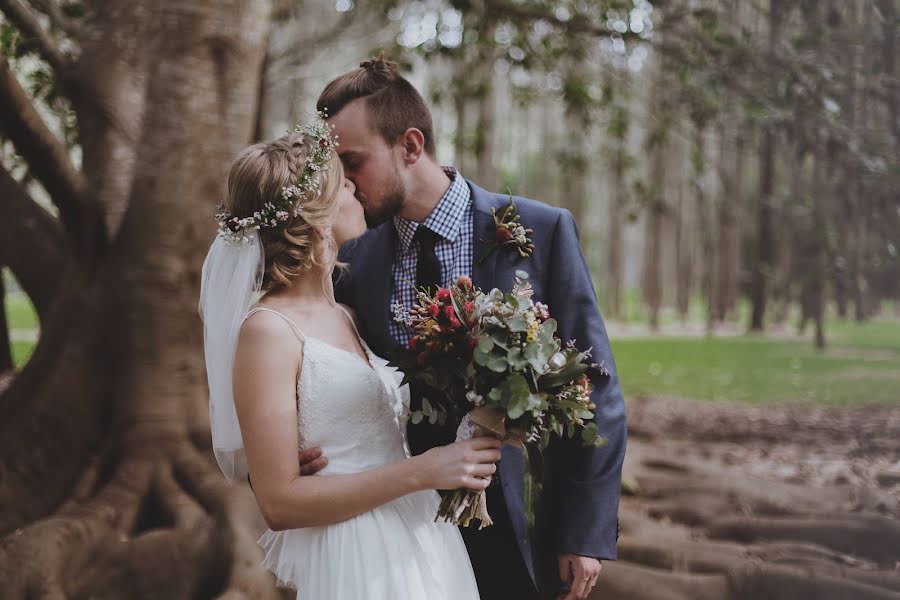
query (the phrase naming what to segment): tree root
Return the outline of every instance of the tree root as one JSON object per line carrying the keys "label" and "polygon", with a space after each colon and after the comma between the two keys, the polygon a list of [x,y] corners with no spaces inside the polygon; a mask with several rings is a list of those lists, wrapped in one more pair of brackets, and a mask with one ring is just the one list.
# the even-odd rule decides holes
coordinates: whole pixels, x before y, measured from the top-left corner
{"label": "tree root", "polygon": [[759,540],[787,540],[804,541],[854,556],[868,558],[890,569],[900,558],[900,522],[876,515],[865,516],[861,515],[818,515],[806,518],[765,518],[747,517],[719,519],[707,528],[708,534],[714,538],[748,542]]}
{"label": "tree root", "polygon": [[[793,407],[780,410],[728,406],[721,409],[686,402],[660,407],[648,400],[630,413],[630,425],[640,433],[630,437],[624,475],[636,483],[632,494],[623,497],[620,509],[621,534],[618,563],[606,563],[592,599],[651,600],[668,599],[773,600],[867,600],[900,599],[900,499],[888,489],[879,489],[871,473],[897,460],[896,446],[880,442],[887,435],[872,423],[888,423],[896,430],[896,418],[856,411],[846,414],[812,410],[808,423],[802,411]],[[874,441],[861,446],[856,436],[847,432],[869,430]],[[856,448],[863,453],[856,462],[840,462],[843,456],[852,456]],[[835,439],[847,447],[834,447]]]}
{"label": "tree root", "polygon": [[[151,598],[184,599],[221,597],[274,599],[282,597],[271,575],[261,567],[261,551],[254,542],[262,526],[254,500],[246,487],[227,484],[210,461],[185,438],[180,444],[157,444],[165,453],[131,457],[117,466],[111,479],[86,501],[69,500],[56,514],[17,530],[0,540],[0,588],[8,598]],[[85,488],[97,479],[96,468],[81,478]]]}

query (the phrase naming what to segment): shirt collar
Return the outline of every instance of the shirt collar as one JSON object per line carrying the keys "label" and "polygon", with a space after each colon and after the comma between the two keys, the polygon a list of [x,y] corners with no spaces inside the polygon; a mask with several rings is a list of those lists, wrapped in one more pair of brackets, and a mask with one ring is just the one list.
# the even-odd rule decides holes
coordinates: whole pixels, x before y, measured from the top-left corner
{"label": "shirt collar", "polygon": [[465,180],[454,167],[443,167],[444,172],[451,178],[451,184],[436,206],[423,223],[419,223],[395,216],[393,220],[399,238],[401,250],[406,253],[412,243],[415,234],[419,226],[424,226],[448,241],[453,242],[459,234],[460,228],[460,223],[471,200],[471,192]]}

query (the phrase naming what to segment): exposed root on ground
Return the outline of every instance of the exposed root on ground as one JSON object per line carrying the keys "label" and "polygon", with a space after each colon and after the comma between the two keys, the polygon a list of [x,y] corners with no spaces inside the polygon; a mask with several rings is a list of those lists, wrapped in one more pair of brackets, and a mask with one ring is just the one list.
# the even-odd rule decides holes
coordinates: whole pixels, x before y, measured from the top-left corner
{"label": "exposed root on ground", "polygon": [[606,564],[593,597],[637,600],[678,599],[875,599],[900,598],[900,486],[880,474],[900,464],[900,417],[888,408],[872,407],[843,411],[797,406],[744,407],[671,400],[642,400],[629,405],[631,433],[624,472],[633,493],[622,498],[620,561]]}
{"label": "exposed root on ground", "polygon": [[54,515],[15,531],[0,541],[0,579],[5,597],[45,599],[84,598],[165,598],[169,599],[224,598],[284,598],[284,592],[275,588],[273,578],[260,566],[261,552],[254,541],[261,526],[253,497],[245,487],[227,484],[212,462],[186,439],[156,444],[153,451],[129,456],[117,464],[110,479],[103,483],[98,462],[88,468],[72,497]]}

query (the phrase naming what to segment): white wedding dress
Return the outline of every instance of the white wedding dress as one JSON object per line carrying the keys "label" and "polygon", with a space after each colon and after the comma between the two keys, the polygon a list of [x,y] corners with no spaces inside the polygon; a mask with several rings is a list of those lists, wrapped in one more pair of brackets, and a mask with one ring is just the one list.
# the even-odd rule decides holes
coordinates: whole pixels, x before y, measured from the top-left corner
{"label": "white wedding dress", "polygon": [[[478,600],[478,591],[467,552],[457,526],[434,521],[440,499],[436,491],[429,490],[404,496],[341,523],[275,532],[268,529],[258,541],[265,552],[264,565],[276,575],[280,585],[296,588],[298,600]],[[358,473],[410,457],[404,431],[409,401],[408,387],[399,388],[399,375],[374,353],[356,333],[369,361],[368,365],[360,356],[304,334],[286,315],[258,306],[246,316],[263,309],[284,318],[304,343],[302,366],[298,383],[299,447],[321,447],[329,462],[319,475]]]}

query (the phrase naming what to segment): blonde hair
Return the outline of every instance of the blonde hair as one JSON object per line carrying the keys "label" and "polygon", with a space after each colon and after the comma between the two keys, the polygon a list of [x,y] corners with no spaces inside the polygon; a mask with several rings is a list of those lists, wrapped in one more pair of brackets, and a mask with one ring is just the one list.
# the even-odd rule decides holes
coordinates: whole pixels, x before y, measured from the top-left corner
{"label": "blonde hair", "polygon": [[[271,292],[287,286],[302,273],[315,269],[321,270],[323,290],[330,301],[334,302],[333,290],[330,283],[332,268],[345,266],[337,261],[338,248],[331,230],[339,211],[337,196],[343,181],[343,168],[335,153],[320,173],[320,190],[300,200],[292,217],[282,225],[270,228],[262,228],[258,230],[265,257],[265,269],[262,285],[263,292]],[[267,143],[257,143],[242,151],[233,164],[228,177],[225,207],[235,217],[249,216],[262,209],[263,205],[282,194],[282,190],[299,182],[316,143],[302,133],[292,133]]]}

